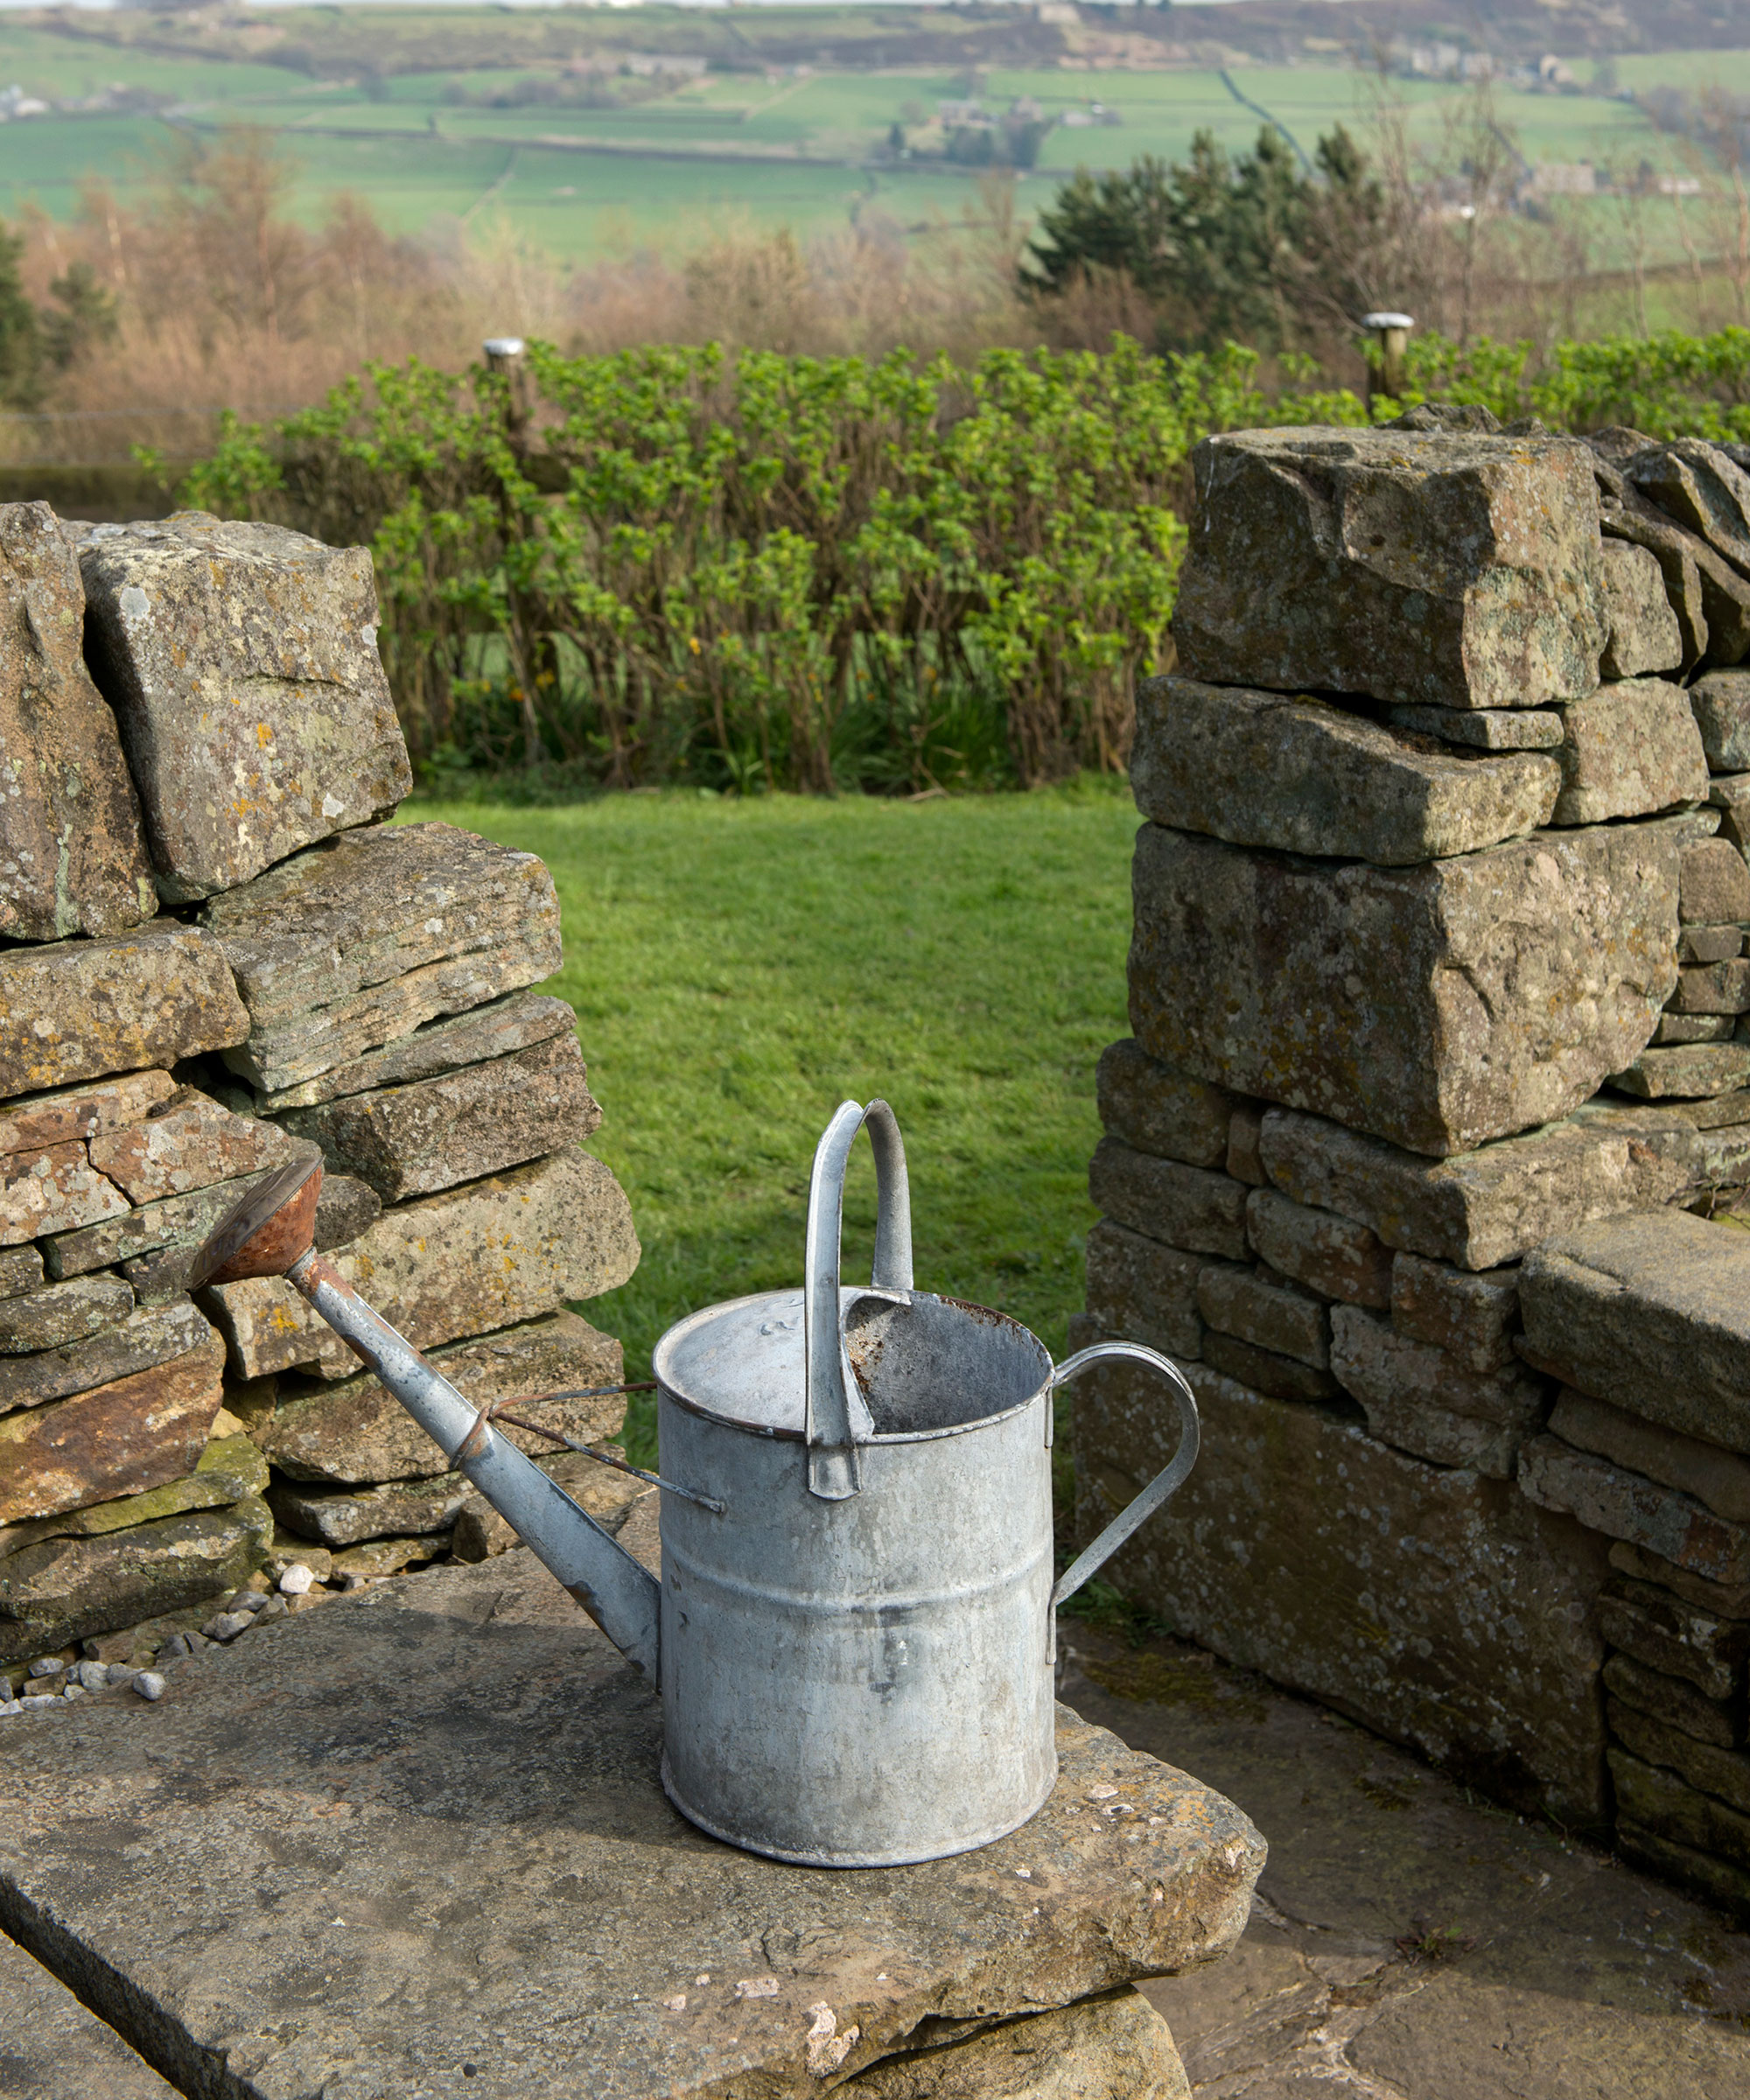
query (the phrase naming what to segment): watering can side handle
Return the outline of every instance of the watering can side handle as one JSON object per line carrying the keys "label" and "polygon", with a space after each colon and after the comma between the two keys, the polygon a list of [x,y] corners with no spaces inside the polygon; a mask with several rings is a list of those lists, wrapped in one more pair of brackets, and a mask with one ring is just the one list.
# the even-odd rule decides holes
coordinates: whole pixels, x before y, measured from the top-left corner
{"label": "watering can side handle", "polygon": [[1054,1611],[1088,1581],[1099,1569],[1184,1482],[1195,1464],[1200,1446],[1200,1421],[1194,1393],[1180,1369],[1166,1356],[1140,1345],[1122,1341],[1102,1341],[1077,1353],[1054,1369],[1051,1383],[1053,1390],[1097,1362],[1120,1359],[1141,1362],[1161,1373],[1175,1388],[1181,1432],[1174,1459],[1097,1536],[1057,1580],[1049,1600]]}

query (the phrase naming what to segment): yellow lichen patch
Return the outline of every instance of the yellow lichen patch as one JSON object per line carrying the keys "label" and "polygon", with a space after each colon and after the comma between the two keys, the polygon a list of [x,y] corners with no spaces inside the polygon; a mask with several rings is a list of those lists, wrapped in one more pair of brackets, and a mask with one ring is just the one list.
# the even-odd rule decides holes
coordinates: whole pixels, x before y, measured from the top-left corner
{"label": "yellow lichen patch", "polygon": [[269,723],[258,722],[256,731],[258,747],[264,748],[273,740],[273,732]]}

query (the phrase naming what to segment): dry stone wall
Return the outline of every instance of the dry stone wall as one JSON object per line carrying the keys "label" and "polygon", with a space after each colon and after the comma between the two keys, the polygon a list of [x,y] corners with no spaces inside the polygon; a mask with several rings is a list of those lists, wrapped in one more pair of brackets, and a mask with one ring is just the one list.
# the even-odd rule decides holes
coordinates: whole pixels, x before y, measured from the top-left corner
{"label": "dry stone wall", "polygon": [[[1118,1581],[1185,1632],[1453,1767],[1499,1797],[1558,1816],[1750,1916],[1750,474],[1717,448],[1606,430],[1586,443],[1423,410],[1388,431],[1257,431],[1209,439],[1194,456],[1200,504],[1175,626],[1180,668],[1138,693],[1131,1035],[1102,1057],[1086,1307],[1075,1338],[1132,1337],[1185,1363],[1203,1410],[1205,1453],[1187,1488],[1116,1562]],[[1088,1536],[1170,1453],[1172,1414],[1148,1376],[1102,1365],[1076,1398],[1078,1525]]]}
{"label": "dry stone wall", "polygon": [[[620,1346],[569,1307],[623,1283],[640,1252],[624,1193],[583,1144],[600,1122],[566,1003],[535,989],[561,962],[559,905],[541,861],[444,824],[383,825],[411,780],[377,652],[370,559],[277,528],[182,514],[154,525],[80,528],[37,504],[0,508],[0,586],[14,601],[0,673],[0,1698],[72,1697],[165,1650],[223,1637],[402,1567],[502,1550],[509,1534],[394,1401],[278,1278],[188,1290],[200,1241],[255,1180],[302,1152],[324,1156],[316,1242],[383,1312],[480,1400],[620,1383]],[[624,1478],[516,1431],[510,1432],[600,1516],[624,1510]],[[553,1427],[598,1442],[617,1433],[624,1403],[610,1395],[550,1407]]]}

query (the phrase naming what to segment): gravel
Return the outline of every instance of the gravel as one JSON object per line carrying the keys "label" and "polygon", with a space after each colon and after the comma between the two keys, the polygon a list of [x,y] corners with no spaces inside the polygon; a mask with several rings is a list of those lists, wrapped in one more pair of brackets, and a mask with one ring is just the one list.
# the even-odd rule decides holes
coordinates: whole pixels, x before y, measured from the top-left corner
{"label": "gravel", "polygon": [[282,1572],[277,1586],[280,1592],[288,1597],[304,1595],[311,1590],[315,1580],[312,1569],[301,1563],[293,1563]]}
{"label": "gravel", "polygon": [[155,1702],[162,1698],[167,1688],[167,1680],[161,1673],[152,1670],[142,1670],[132,1677],[132,1688],[140,1698],[150,1702]]}

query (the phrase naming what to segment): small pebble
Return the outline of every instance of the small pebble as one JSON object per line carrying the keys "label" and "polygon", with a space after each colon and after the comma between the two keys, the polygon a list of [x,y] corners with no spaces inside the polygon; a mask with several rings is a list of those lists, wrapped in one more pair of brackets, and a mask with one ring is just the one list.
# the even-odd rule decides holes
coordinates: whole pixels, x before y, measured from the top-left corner
{"label": "small pebble", "polygon": [[75,1664],[69,1674],[73,1681],[87,1690],[100,1690],[107,1688],[108,1682],[108,1666],[102,1662],[87,1659]]}
{"label": "small pebble", "polygon": [[107,1666],[107,1688],[112,1689],[130,1684],[136,1674],[136,1667],[130,1662],[112,1662]]}
{"label": "small pebble", "polygon": [[259,1624],[265,1621],[286,1616],[290,1607],[288,1600],[283,1596],[276,1595],[268,1600],[261,1611],[256,1614],[256,1622]]}
{"label": "small pebble", "polygon": [[192,1653],[190,1636],[186,1634],[178,1634],[171,1637],[159,1651],[161,1658],[178,1658]]}
{"label": "small pebble", "polygon": [[87,1688],[81,1684],[76,1681],[71,1681],[65,1687],[61,1696],[63,1699],[70,1699],[81,1698],[87,1695]]}
{"label": "small pebble", "polygon": [[210,1638],[220,1642],[228,1642],[254,1624],[254,1614],[237,1611],[221,1614],[201,1630]]}
{"label": "small pebble", "polygon": [[315,1578],[312,1570],[303,1563],[293,1563],[282,1572],[277,1586],[280,1592],[288,1597],[303,1595],[308,1592],[313,1585]]}
{"label": "small pebble", "polygon": [[35,1659],[29,1664],[28,1676],[34,1678],[60,1673],[66,1666],[60,1657],[53,1656],[44,1656]]}
{"label": "small pebble", "polygon": [[150,1702],[156,1702],[163,1697],[167,1687],[166,1678],[161,1674],[152,1670],[142,1670],[132,1678],[132,1688],[139,1697]]}
{"label": "small pebble", "polygon": [[237,1592],[224,1607],[228,1613],[245,1612],[252,1614],[262,1610],[269,1601],[268,1592],[246,1589]]}
{"label": "small pebble", "polygon": [[52,1694],[24,1695],[18,1702],[21,1708],[27,1711],[36,1711],[60,1705],[63,1703],[60,1698]]}
{"label": "small pebble", "polygon": [[0,1703],[0,1718],[14,1715],[23,1711],[21,1703],[16,1697]]}

